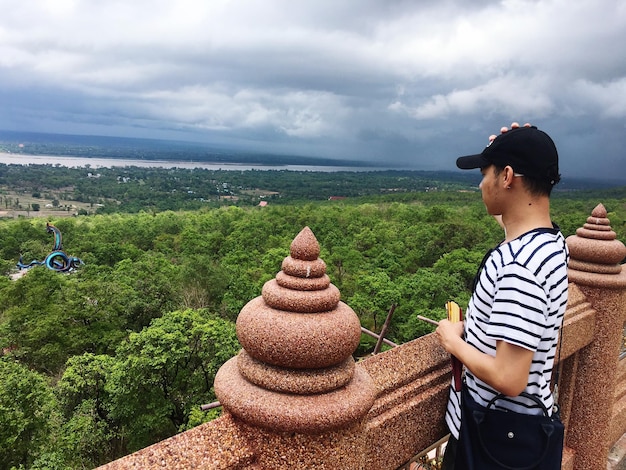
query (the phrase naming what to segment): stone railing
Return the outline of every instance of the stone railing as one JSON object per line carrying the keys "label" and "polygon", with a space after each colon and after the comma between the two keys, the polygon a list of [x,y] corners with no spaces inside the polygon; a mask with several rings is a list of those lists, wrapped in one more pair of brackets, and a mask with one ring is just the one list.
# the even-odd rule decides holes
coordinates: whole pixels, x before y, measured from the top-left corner
{"label": "stone railing", "polygon": [[[220,369],[215,382],[216,393],[225,410],[222,417],[101,467],[107,470],[132,468],[205,469],[325,469],[394,470],[447,435],[444,416],[450,377],[450,359],[431,334],[355,363],[351,356],[359,342],[360,326],[355,313],[341,301],[338,290],[329,282],[314,234],[306,227],[295,239],[278,275],[264,286],[262,295],[245,305],[237,321],[237,333],[244,350]],[[563,469],[605,469],[610,446],[626,432],[626,367],[618,361],[626,312],[626,272],[620,263],[626,255],[626,249],[611,229],[604,209],[600,204],[575,236],[567,238],[571,254],[569,302],[564,321],[560,369],[560,402],[566,429]]]}

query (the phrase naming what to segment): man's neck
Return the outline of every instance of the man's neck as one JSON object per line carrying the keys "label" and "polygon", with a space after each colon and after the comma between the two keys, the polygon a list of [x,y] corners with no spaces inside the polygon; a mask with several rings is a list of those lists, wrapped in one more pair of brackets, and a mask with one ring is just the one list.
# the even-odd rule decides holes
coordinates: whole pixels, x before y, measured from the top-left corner
{"label": "man's neck", "polygon": [[505,232],[505,241],[508,242],[532,230],[539,228],[551,228],[552,224],[550,216],[550,206],[548,197],[531,197],[524,193],[503,213],[502,220]]}

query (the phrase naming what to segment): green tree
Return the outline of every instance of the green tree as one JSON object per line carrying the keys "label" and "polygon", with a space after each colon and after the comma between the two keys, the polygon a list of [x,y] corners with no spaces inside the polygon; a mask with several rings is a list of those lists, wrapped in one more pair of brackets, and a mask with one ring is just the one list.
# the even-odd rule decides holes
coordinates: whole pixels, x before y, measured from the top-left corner
{"label": "green tree", "polygon": [[183,299],[183,305],[187,308],[208,308],[214,311],[218,311],[230,280],[227,270],[211,257],[200,254],[197,254],[186,257],[181,267],[181,291]]}
{"label": "green tree", "polygon": [[446,317],[445,303],[450,300],[455,300],[464,310],[469,299],[469,294],[459,276],[455,274],[436,273],[432,268],[423,268],[414,274],[398,279],[398,288],[401,294],[397,309],[394,314],[390,335],[395,342],[402,343],[406,342],[433,331],[433,326],[416,318],[418,314],[438,320]]}
{"label": "green tree", "polygon": [[171,259],[166,258],[162,253],[147,251],[136,260],[125,259],[117,263],[112,273],[114,284],[125,287],[124,291],[129,296],[124,299],[126,318],[126,327],[134,331],[138,331],[149,324],[152,319],[160,317],[164,313],[175,309],[181,304],[180,283],[180,267],[172,263]]}
{"label": "green tree", "polygon": [[222,265],[226,271],[229,282],[223,297],[219,315],[232,321],[236,320],[237,316],[244,305],[261,294],[262,288],[265,281],[274,276],[263,272],[260,268],[251,266],[250,263],[234,263],[232,262],[227,265]]}
{"label": "green tree", "polygon": [[120,423],[130,451],[135,450],[172,435],[185,427],[192,409],[215,398],[212,389],[215,374],[220,366],[239,351],[234,325],[227,321],[210,316],[206,311],[185,310],[167,313],[161,318],[153,320],[150,326],[137,333],[131,333],[127,341],[121,344],[116,353],[117,361],[106,384],[106,391],[111,398],[110,418]]}
{"label": "green tree", "polygon": [[361,275],[357,282],[357,291],[347,302],[355,311],[361,319],[362,325],[378,333],[382,325],[391,306],[398,303],[400,296],[400,292],[397,285],[392,281],[386,272],[379,271],[374,273]]}
{"label": "green tree", "polygon": [[471,251],[465,248],[459,248],[444,254],[433,266],[434,273],[444,273],[451,276],[456,274],[462,279],[466,289],[471,290],[473,281],[484,254],[483,252],[475,251]]}
{"label": "green tree", "polygon": [[0,470],[22,465],[28,468],[49,444],[56,434],[55,423],[58,423],[56,403],[52,390],[43,376],[31,370],[12,359],[5,357],[0,357],[0,423]]}
{"label": "green tree", "polygon": [[[0,324],[0,345],[16,348],[11,354],[31,367],[52,373],[58,371],[70,355],[80,350],[81,345],[73,342],[68,332],[68,327],[73,333],[77,327],[72,321],[72,312],[66,309],[64,298],[64,286],[67,281],[66,277],[42,267],[35,267],[25,276],[12,283],[2,291],[3,302],[0,308],[0,315],[3,320]],[[75,337],[81,338],[80,332]]]}
{"label": "green tree", "polygon": [[110,356],[87,353],[82,355],[73,357],[68,360],[65,370],[55,390],[65,421],[61,430],[61,448],[65,461],[74,468],[87,466],[92,468],[105,463],[113,458],[125,455],[125,450],[118,426],[108,415],[110,400],[105,387],[117,359]]}

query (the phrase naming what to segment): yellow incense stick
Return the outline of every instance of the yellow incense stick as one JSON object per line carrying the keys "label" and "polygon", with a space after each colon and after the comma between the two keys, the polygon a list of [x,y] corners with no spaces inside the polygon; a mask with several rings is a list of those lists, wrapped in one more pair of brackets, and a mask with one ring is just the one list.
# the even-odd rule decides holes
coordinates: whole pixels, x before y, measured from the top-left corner
{"label": "yellow incense stick", "polygon": [[456,302],[452,301],[448,301],[446,304],[446,308],[448,315],[448,319],[449,321],[454,323],[460,321],[461,321],[461,310],[459,306]]}

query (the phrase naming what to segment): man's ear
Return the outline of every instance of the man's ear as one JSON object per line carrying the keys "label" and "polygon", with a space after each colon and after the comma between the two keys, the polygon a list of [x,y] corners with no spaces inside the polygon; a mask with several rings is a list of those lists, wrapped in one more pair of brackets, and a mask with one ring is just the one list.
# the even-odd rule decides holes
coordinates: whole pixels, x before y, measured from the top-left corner
{"label": "man's ear", "polygon": [[501,177],[503,178],[502,182],[503,186],[507,189],[511,189],[512,180],[513,182],[515,172],[511,166],[507,165],[503,170],[501,173]]}

